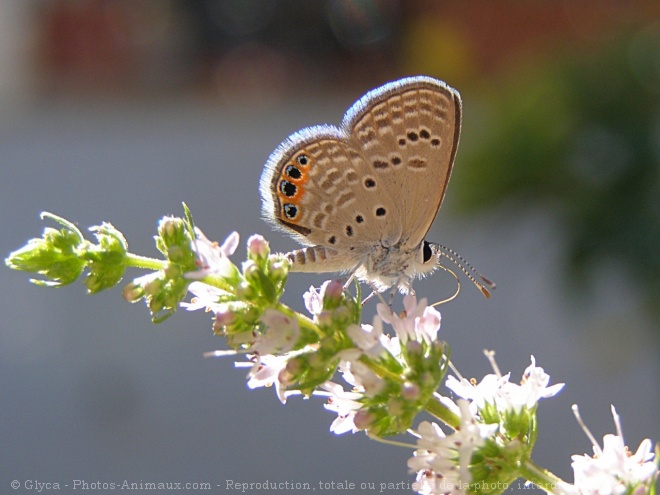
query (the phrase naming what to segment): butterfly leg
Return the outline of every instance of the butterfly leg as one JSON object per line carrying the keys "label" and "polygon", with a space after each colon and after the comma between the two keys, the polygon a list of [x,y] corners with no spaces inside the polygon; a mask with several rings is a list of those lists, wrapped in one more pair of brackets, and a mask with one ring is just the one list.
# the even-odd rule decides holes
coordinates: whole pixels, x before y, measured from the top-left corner
{"label": "butterfly leg", "polygon": [[396,291],[396,285],[392,287],[390,291],[389,302],[389,307],[392,308],[393,306],[394,298]]}
{"label": "butterfly leg", "polygon": [[366,298],[362,300],[361,305],[363,306],[377,294],[375,291],[372,291]]}
{"label": "butterfly leg", "polygon": [[354,280],[356,275],[352,274],[348,278],[344,284],[343,289],[346,292],[350,285]]}

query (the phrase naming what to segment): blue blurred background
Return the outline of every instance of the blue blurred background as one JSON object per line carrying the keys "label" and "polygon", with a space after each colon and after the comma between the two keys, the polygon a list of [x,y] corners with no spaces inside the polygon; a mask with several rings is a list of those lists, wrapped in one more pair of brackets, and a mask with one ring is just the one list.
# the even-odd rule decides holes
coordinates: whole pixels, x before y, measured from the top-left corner
{"label": "blue blurred background", "polygon": [[[156,256],[152,236],[160,216],[181,213],[184,200],[209,238],[221,240],[231,231],[265,234],[276,251],[296,246],[259,219],[258,179],[268,154],[289,134],[306,125],[339,122],[350,104],[373,86],[407,75],[424,74],[440,78],[461,91],[464,102],[464,127],[452,182],[443,208],[428,237],[456,249],[499,285],[490,301],[465,282],[459,299],[442,307],[443,335],[462,374],[479,378],[490,370],[481,350],[494,349],[501,369],[518,379],[533,353],[555,382],[568,383],[562,394],[541,404],[536,461],[571,481],[570,454],[592,451],[569,409],[576,402],[597,438],[614,430],[608,406],[617,405],[628,444],[634,450],[644,437],[659,440],[660,146],[660,4],[654,1],[506,2],[331,0],[26,0],[0,2],[0,252],[5,256],[44,229],[38,213],[48,210],[86,227],[108,220],[125,233],[133,252]],[[271,390],[249,391],[231,359],[203,359],[202,353],[222,347],[222,340],[212,336],[208,314],[179,314],[154,327],[143,305],[126,306],[118,288],[90,298],[81,284],[50,291],[28,284],[26,275],[0,267],[0,343],[1,423],[0,491],[7,492],[10,480],[53,482],[208,482],[225,492],[226,480],[311,482],[321,492],[317,482],[377,483],[413,481],[406,471],[407,450],[376,444],[360,434],[337,437],[327,431],[334,415],[323,410],[321,400],[292,400],[282,407]],[[453,279],[441,273],[416,285],[419,294],[438,300],[454,291]],[[285,302],[302,311],[302,293],[323,276],[293,275],[287,289]],[[364,312],[368,322],[375,309],[371,303]],[[412,493],[403,488],[383,493]]]}

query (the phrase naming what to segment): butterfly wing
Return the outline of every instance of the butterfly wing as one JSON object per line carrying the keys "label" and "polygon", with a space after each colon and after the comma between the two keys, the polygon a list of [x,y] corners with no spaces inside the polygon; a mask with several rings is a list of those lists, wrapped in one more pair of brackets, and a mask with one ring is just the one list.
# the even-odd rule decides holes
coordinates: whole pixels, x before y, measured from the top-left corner
{"label": "butterfly wing", "polygon": [[[261,178],[262,213],[267,220],[299,240],[302,244],[316,247],[318,254],[323,254],[323,267],[307,267],[313,271],[337,271],[354,269],[375,248],[383,246],[417,247],[422,240],[434,219],[444,196],[458,142],[458,131],[460,127],[460,99],[457,93],[440,81],[424,77],[414,77],[387,84],[368,93],[348,110],[341,127],[319,126],[304,129],[290,136],[269,158]],[[298,265],[305,265],[305,252],[313,256],[314,251],[310,248],[301,255]]]}
{"label": "butterfly wing", "polygon": [[[359,182],[364,181],[361,170],[364,157],[354,148],[344,130],[331,126],[317,126],[304,129],[292,135],[270,156],[261,178],[260,189],[262,200],[262,214],[267,221],[291,235],[306,246],[326,246],[328,250],[319,250],[315,252],[323,257],[323,266],[307,267],[314,271],[340,271],[353,269],[359,262],[370,239],[360,236],[353,225],[363,221],[355,209],[360,200]],[[298,253],[296,260],[300,266],[311,261]]]}
{"label": "butterfly wing", "polygon": [[459,139],[461,120],[461,101],[459,93],[437,79],[420,76],[400,80],[387,84],[368,93],[348,110],[342,126],[360,148],[369,170],[363,172],[373,174],[381,190],[379,195],[394,198],[392,215],[388,210],[387,227],[381,237],[385,245],[399,245],[403,250],[415,248],[421,243],[432,224],[442,203],[450,177]]}

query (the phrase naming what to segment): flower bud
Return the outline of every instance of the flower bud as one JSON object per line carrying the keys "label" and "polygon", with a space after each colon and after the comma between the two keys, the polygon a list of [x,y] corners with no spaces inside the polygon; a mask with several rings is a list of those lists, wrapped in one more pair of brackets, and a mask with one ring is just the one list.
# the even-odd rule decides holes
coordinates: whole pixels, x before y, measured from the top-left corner
{"label": "flower bud", "polygon": [[406,344],[406,348],[409,355],[412,356],[421,356],[423,353],[423,348],[421,343],[417,341],[413,340],[409,340]]}
{"label": "flower bud", "polygon": [[158,294],[163,289],[164,283],[162,279],[158,278],[152,278],[146,282],[143,286],[145,291],[149,296],[153,296]]}
{"label": "flower bud", "polygon": [[93,274],[89,274],[85,280],[85,285],[90,293],[94,293],[98,292],[104,288],[102,277]]}
{"label": "flower bud", "polygon": [[323,284],[322,289],[322,297],[324,302],[324,306],[334,307],[340,303],[343,296],[343,285],[340,281],[336,280],[331,280]]}
{"label": "flower bud", "polygon": [[297,377],[300,372],[301,368],[301,364],[294,359],[287,361],[286,365],[278,374],[278,380],[282,385],[287,386],[294,384],[297,380]]}
{"label": "flower bud", "polygon": [[159,236],[167,247],[180,244],[181,238],[185,236],[185,222],[180,218],[166,216],[159,221],[158,232]]}
{"label": "flower bud", "polygon": [[230,325],[234,322],[236,318],[234,313],[225,305],[222,305],[225,307],[223,309],[219,310],[215,313],[215,319],[213,325],[213,330],[214,334],[223,334],[226,327]]}
{"label": "flower bud", "polygon": [[163,271],[165,275],[168,279],[175,279],[183,277],[184,273],[180,265],[176,263],[172,262],[168,262],[166,266]]}
{"label": "flower bud", "polygon": [[247,247],[248,257],[253,260],[263,260],[267,258],[270,252],[269,246],[267,241],[260,235],[254,234],[248,239],[247,243]]}
{"label": "flower bud", "polygon": [[243,262],[243,275],[247,281],[253,283],[258,281],[259,277],[259,273],[260,269],[256,262],[250,259]]}
{"label": "flower bud", "polygon": [[23,247],[11,253],[5,260],[6,265],[12,269],[36,273],[44,276],[47,280],[30,280],[37,285],[57,287],[69,284],[75,281],[81,274],[86,264],[78,250],[85,242],[80,232],[75,226],[60,218],[49,214],[43,213],[66,227],[58,230],[51,228],[46,228],[41,239],[32,239]]}
{"label": "flower bud", "polygon": [[415,384],[410,382],[406,382],[402,388],[401,395],[405,400],[410,401],[417,401],[420,397],[420,387]]}
{"label": "flower bud", "polygon": [[184,271],[195,270],[195,257],[192,246],[194,237],[187,224],[183,219],[175,217],[165,217],[160,220],[158,228],[158,234],[155,238],[158,249],[165,255],[170,262],[176,263],[185,266]]}
{"label": "flower bud", "polygon": [[373,414],[367,410],[361,409],[356,412],[354,417],[353,422],[356,428],[360,430],[364,430],[368,429],[373,423],[376,418],[374,414]]}
{"label": "flower bud", "polygon": [[333,315],[331,311],[322,311],[316,315],[316,319],[317,323],[320,327],[331,327],[333,323]]}
{"label": "flower bud", "polygon": [[288,274],[290,265],[288,261],[284,261],[276,257],[275,260],[271,261],[270,268],[270,274],[274,281],[284,281]]}
{"label": "flower bud", "polygon": [[122,292],[122,295],[125,300],[130,303],[134,303],[140,300],[144,296],[145,292],[142,286],[133,282],[131,282],[125,286]]}

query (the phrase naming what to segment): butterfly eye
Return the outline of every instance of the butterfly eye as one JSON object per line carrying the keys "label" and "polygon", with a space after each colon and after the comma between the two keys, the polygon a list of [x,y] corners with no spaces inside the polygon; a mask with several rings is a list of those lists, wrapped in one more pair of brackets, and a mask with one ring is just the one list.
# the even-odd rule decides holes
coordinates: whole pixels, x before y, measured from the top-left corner
{"label": "butterfly eye", "polygon": [[425,241],[423,243],[423,263],[425,264],[429,262],[432,259],[433,255],[433,251],[430,246],[429,242]]}

